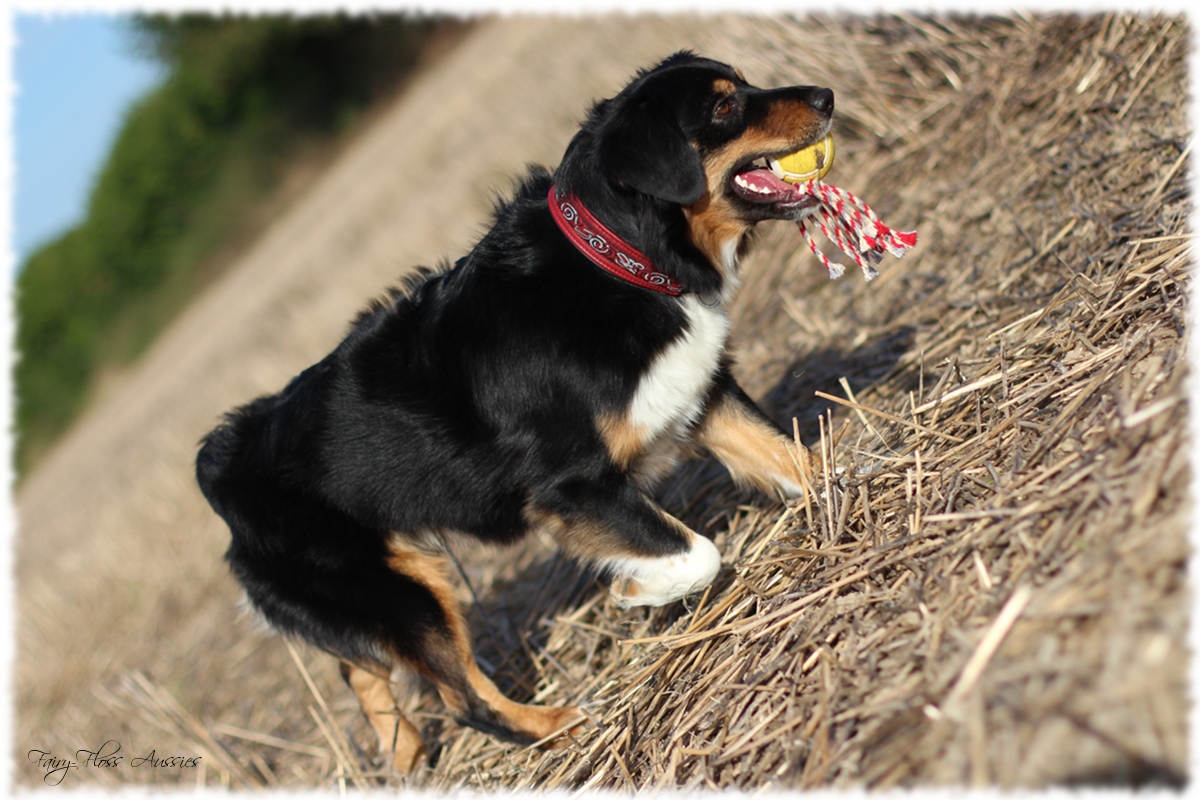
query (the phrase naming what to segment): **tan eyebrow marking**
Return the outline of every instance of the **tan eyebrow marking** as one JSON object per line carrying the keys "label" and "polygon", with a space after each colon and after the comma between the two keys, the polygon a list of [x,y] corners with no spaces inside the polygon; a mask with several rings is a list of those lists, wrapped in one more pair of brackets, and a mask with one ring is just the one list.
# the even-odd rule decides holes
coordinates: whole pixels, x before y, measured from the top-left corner
{"label": "tan eyebrow marking", "polygon": [[713,84],[714,93],[721,94],[733,94],[736,90],[736,86],[730,81],[727,79],[721,78],[715,80]]}

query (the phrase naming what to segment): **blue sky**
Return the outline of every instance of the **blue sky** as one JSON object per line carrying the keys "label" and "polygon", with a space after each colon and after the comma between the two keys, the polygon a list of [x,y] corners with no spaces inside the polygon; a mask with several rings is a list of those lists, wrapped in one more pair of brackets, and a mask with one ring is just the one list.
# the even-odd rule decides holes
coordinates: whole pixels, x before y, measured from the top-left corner
{"label": "blue sky", "polygon": [[127,17],[97,13],[48,15],[14,14],[12,132],[14,165],[12,245],[18,268],[33,250],[83,219],[92,183],[104,161],[129,105],[160,81],[162,72],[155,63],[132,54],[132,38],[123,26]]}

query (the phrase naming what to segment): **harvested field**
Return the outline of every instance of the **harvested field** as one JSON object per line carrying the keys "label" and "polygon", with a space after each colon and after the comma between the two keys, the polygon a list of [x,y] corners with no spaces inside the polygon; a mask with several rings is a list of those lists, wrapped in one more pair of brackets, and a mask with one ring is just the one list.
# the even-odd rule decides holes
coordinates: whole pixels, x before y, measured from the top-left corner
{"label": "harvested field", "polygon": [[[278,384],[330,347],[362,299],[411,259],[365,229],[394,223],[380,216],[329,223],[328,254],[387,252],[342,282],[311,267],[267,274],[259,253],[193,311],[26,484],[18,498],[17,779],[38,786],[43,778],[24,761],[31,746],[62,753],[115,738],[131,753],[203,755],[205,768],[157,776],[134,769],[79,771],[69,782],[306,787],[393,785],[424,789],[876,788],[959,785],[1000,787],[1184,785],[1188,776],[1188,365],[1190,254],[1188,23],[1181,17],[1109,14],[1084,16],[499,20],[481,26],[434,78],[467,74],[467,58],[509,53],[505,89],[547,72],[531,55],[550,32],[579,36],[562,72],[589,84],[536,107],[556,133],[479,162],[495,169],[534,158],[552,162],[587,100],[614,91],[631,69],[683,44],[736,63],[759,85],[811,82],[832,86],[838,95],[838,164],[828,179],[864,197],[890,225],[920,231],[919,247],[867,285],[855,269],[830,282],[790,225],[769,227],[749,263],[734,322],[743,385],[814,450],[822,466],[809,501],[788,505],[737,489],[714,461],[685,464],[663,490],[663,505],[718,543],[725,566],[713,587],[687,606],[620,612],[597,582],[535,540],[500,559],[461,553],[481,664],[514,699],[585,706],[594,724],[559,751],[512,747],[456,725],[430,690],[416,681],[399,687],[399,703],[430,744],[431,764],[405,779],[381,770],[367,726],[327,656],[258,632],[232,609],[238,595],[219,560],[227,536],[186,482],[195,440],[225,407]],[[478,185],[445,189],[472,212],[412,261],[457,252],[482,223]],[[646,57],[597,71],[582,55],[620,43]],[[120,537],[127,559],[73,541],[91,528]],[[435,228],[456,209],[449,201],[411,212]],[[147,409],[136,405],[151,379],[176,382]],[[320,228],[311,215],[276,234]],[[193,334],[216,326],[223,350]]]}

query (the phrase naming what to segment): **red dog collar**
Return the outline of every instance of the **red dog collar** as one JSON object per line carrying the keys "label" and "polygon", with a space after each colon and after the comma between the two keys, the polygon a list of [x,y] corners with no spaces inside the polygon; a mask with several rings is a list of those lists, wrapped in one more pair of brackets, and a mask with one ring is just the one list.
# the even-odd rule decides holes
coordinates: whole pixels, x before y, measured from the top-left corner
{"label": "red dog collar", "polygon": [[630,283],[644,288],[674,296],[682,294],[682,288],[667,275],[654,269],[649,258],[625,242],[589,212],[574,193],[559,193],[553,185],[548,196],[550,210],[557,225],[576,248],[604,270]]}

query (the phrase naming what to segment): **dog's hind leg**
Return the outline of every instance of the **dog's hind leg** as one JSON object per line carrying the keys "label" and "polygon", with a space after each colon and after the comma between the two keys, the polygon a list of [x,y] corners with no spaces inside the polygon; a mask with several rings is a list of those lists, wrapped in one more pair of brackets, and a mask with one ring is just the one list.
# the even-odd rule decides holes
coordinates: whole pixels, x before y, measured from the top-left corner
{"label": "dog's hind leg", "polygon": [[379,739],[381,753],[391,753],[393,767],[398,773],[407,774],[413,772],[426,749],[420,734],[410,721],[404,717],[398,708],[387,677],[381,676],[371,670],[342,661],[341,674],[358,698],[361,708]]}
{"label": "dog's hind leg", "polygon": [[520,704],[505,697],[479,668],[474,659],[467,626],[449,580],[446,558],[393,545],[387,567],[422,587],[427,595],[410,599],[423,605],[422,616],[435,624],[426,624],[411,633],[415,640],[395,643],[394,649],[401,661],[434,683],[443,701],[460,722],[501,739],[522,744],[530,744],[558,733],[566,733],[584,720],[578,709],[570,707],[555,708]]}

